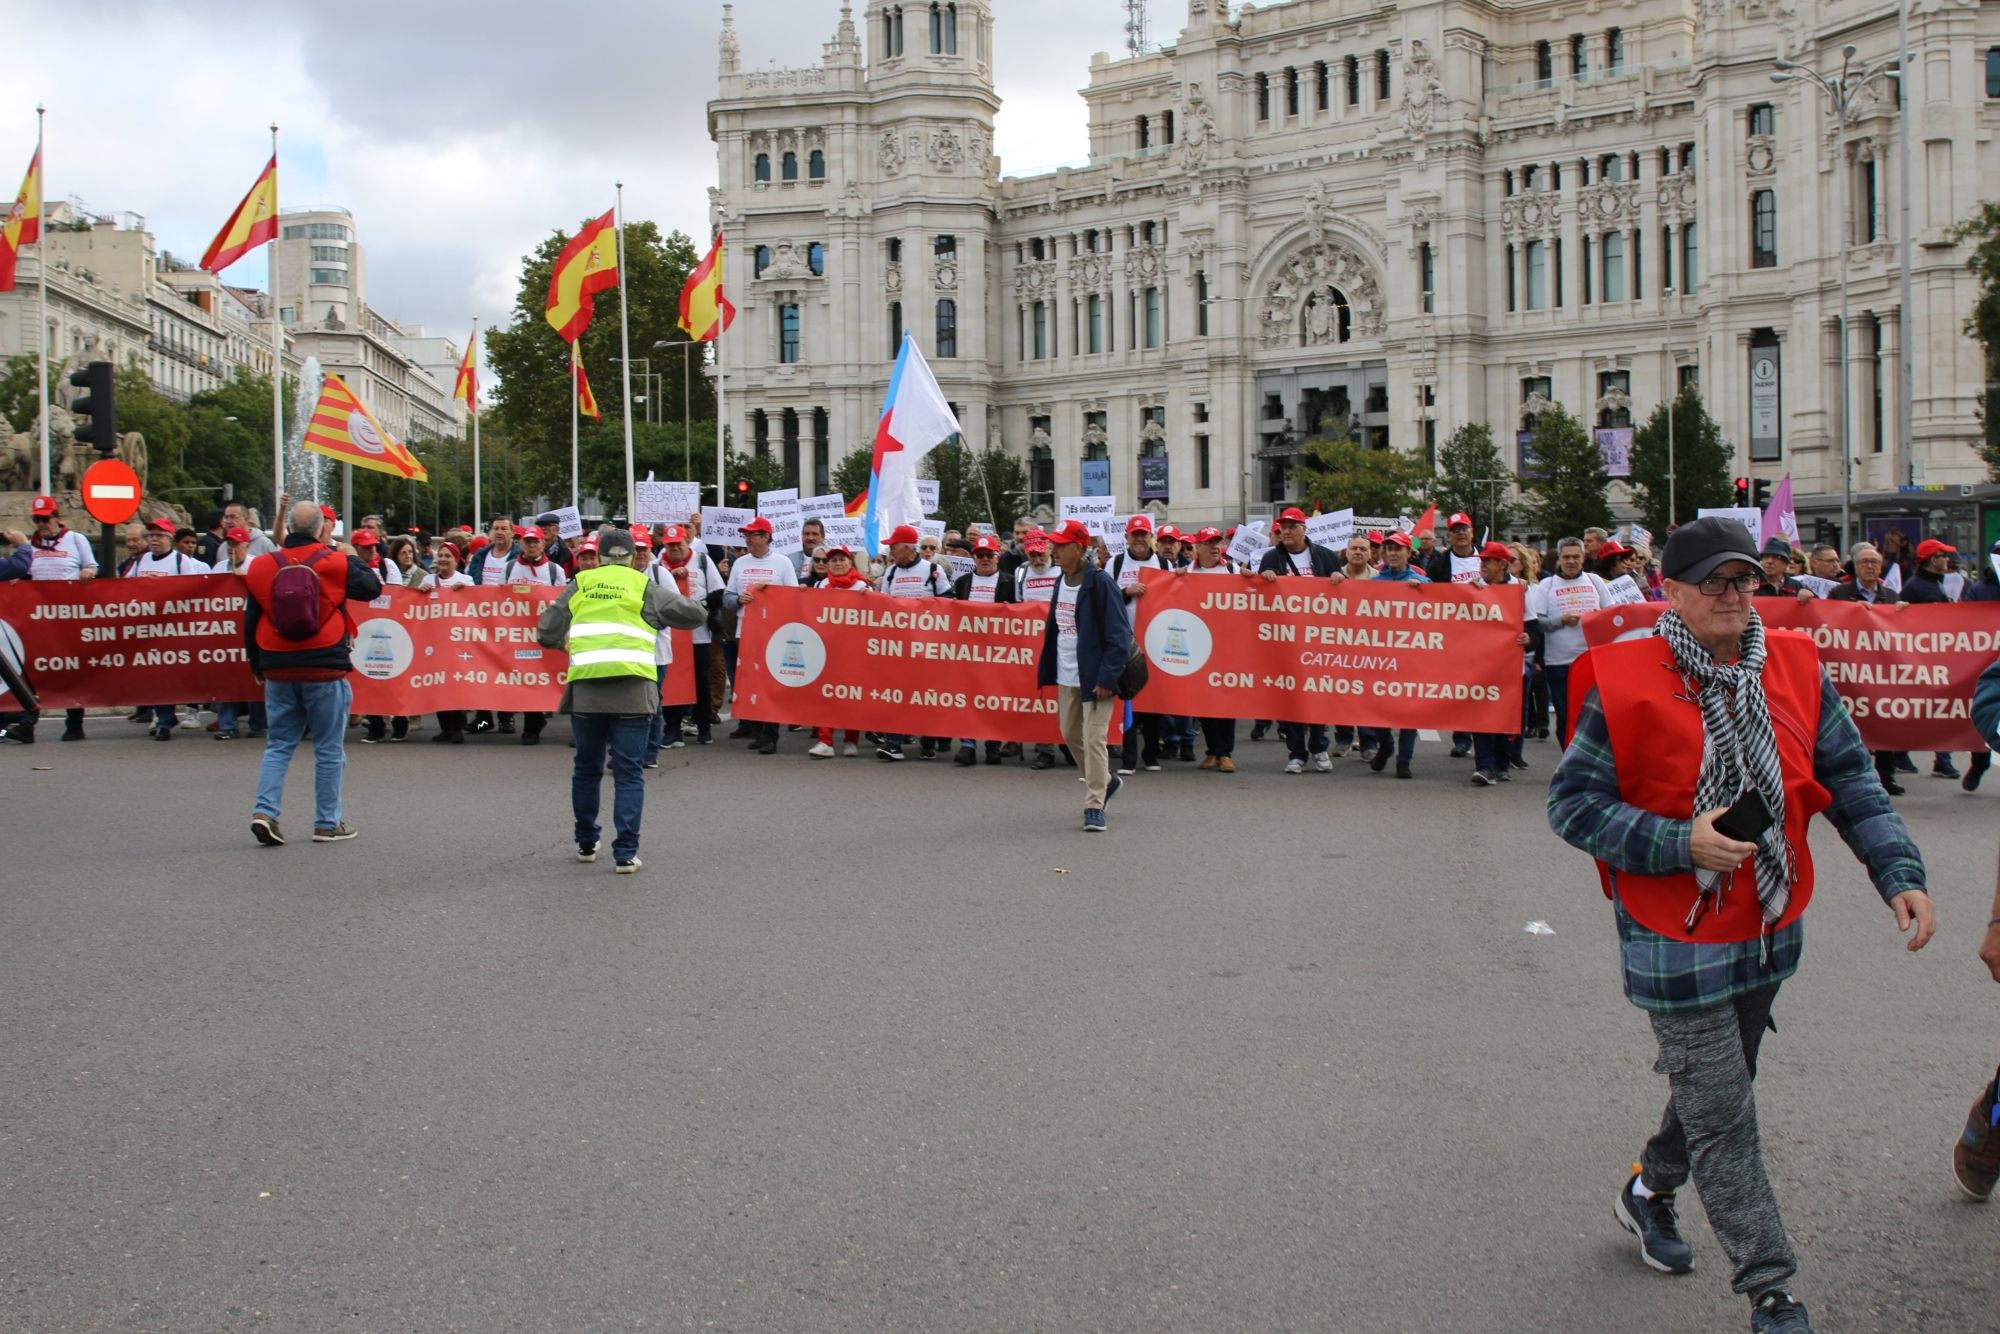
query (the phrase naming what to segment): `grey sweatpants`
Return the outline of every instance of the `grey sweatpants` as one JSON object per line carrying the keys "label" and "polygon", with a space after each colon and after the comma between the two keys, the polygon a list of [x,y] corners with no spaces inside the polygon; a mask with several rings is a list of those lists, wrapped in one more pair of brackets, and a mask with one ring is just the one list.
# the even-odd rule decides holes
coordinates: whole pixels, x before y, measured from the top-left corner
{"label": "grey sweatpants", "polygon": [[1764,1165],[1753,1090],[1759,1044],[1767,1028],[1779,985],[1774,984],[1695,1011],[1650,1014],[1660,1053],[1655,1069],[1669,1077],[1670,1098],[1658,1132],[1647,1143],[1641,1161],[1645,1186],[1654,1191],[1675,1191],[1692,1176],[1709,1222],[1734,1268],[1733,1288],[1755,1300],[1769,1290],[1783,1288],[1798,1268]]}

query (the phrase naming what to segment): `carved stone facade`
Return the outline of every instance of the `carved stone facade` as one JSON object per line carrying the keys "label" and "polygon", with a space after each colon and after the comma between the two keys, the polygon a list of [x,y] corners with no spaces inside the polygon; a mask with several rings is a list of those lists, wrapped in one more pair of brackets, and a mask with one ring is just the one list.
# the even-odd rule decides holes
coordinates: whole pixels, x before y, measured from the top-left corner
{"label": "carved stone facade", "polygon": [[[2000,33],[2000,6],[1914,6],[1908,104],[1921,107],[1913,205],[1916,312],[1898,310],[1897,105],[1888,97],[1859,105],[1843,156],[1828,112],[1804,87],[1769,82],[1771,50],[1831,70],[1850,40],[1868,62],[1895,49],[1894,0],[1856,0],[1835,27],[1793,0],[1635,0],[1602,9],[1542,0],[1496,9],[1458,0],[1379,6],[1189,0],[1184,28],[1159,50],[1085,71],[1090,163],[1030,176],[1004,175],[994,150],[993,0],[961,0],[934,24],[924,4],[847,4],[818,67],[751,74],[726,24],[711,119],[723,169],[713,208],[735,255],[771,248],[762,277],[735,262],[728,396],[734,438],[796,457],[801,486],[871,440],[898,333],[914,334],[973,442],[994,440],[1029,459],[1038,502],[1081,491],[1086,460],[1109,458],[1111,491],[1135,508],[1140,454],[1165,449],[1177,522],[1230,521],[1286,501],[1301,440],[1341,423],[1368,444],[1423,451],[1465,423],[1486,422],[1505,443],[1555,402],[1586,419],[1645,419],[1684,377],[1696,377],[1744,475],[1792,475],[1803,514],[1824,513],[1839,490],[1837,362],[1822,331],[1837,314],[1840,264],[1849,265],[1857,492],[1891,504],[1899,482],[1977,483],[1978,350],[1957,334],[1973,285],[1947,229],[1976,205],[1976,182],[2000,178],[2000,102],[1967,97]],[[1872,386],[1882,384],[1884,431],[1896,422],[1895,350],[1912,330],[1919,373],[1906,477],[1893,440],[1876,449]],[[1750,450],[1750,347],[1778,344],[1783,408],[1780,437]],[[824,152],[827,193],[756,188],[755,153]],[[1755,255],[1757,199],[1777,200],[1777,262]],[[1839,260],[1842,179],[1859,240]],[[824,244],[825,277],[813,282],[801,260],[812,242]],[[784,361],[784,327],[798,328],[797,360]]]}

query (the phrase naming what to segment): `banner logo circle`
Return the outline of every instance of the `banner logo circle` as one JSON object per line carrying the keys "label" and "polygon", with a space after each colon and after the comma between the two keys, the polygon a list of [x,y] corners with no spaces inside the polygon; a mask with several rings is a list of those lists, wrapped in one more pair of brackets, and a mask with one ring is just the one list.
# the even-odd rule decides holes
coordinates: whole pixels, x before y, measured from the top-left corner
{"label": "banner logo circle", "polygon": [[794,688],[807,686],[819,678],[826,665],[827,653],[823,640],[812,628],[802,622],[788,622],[774,631],[766,647],[766,663],[773,680],[778,684]]}
{"label": "banner logo circle", "polygon": [[357,447],[370,454],[381,455],[386,453],[386,446],[372,423],[363,411],[356,409],[349,413],[347,422],[348,434]]}
{"label": "banner logo circle", "polygon": [[1152,664],[1170,675],[1189,676],[1203,668],[1211,656],[1213,648],[1212,634],[1203,620],[1191,611],[1175,608],[1157,615],[1149,624],[1145,637],[1145,651]]}
{"label": "banner logo circle", "polygon": [[355,660],[361,673],[372,680],[391,680],[402,676],[410,669],[415,657],[414,644],[407,630],[394,620],[384,618],[367,620],[358,629],[355,646]]}

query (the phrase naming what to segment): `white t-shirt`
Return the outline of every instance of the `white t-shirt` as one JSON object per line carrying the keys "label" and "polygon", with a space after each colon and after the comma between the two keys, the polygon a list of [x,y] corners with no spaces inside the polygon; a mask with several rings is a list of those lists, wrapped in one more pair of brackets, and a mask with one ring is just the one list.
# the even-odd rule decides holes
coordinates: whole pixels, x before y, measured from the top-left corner
{"label": "white t-shirt", "polygon": [[129,577],[142,578],[211,573],[210,568],[195,558],[187,556],[177,551],[170,551],[165,557],[155,557],[149,552],[141,556],[132,568]]}
{"label": "white t-shirt", "polygon": [[[1113,558],[1112,563],[1116,584],[1122,593],[1140,582],[1141,571],[1148,569],[1166,569],[1157,553],[1142,560],[1127,552]],[[1124,607],[1129,623],[1135,626],[1138,607],[1138,598],[1126,598]]]}
{"label": "white t-shirt", "polygon": [[[710,593],[718,591],[724,586],[719,571],[703,549],[697,548],[678,572],[663,560],[657,560],[648,566],[646,573],[649,579],[664,586],[670,583],[678,591],[698,602],[704,602]],[[712,633],[705,621],[692,631],[692,642],[696,644],[712,643]],[[684,573],[687,577],[685,590],[681,588],[678,573]]]}
{"label": "white t-shirt", "polygon": [[1550,666],[1564,666],[1573,663],[1588,648],[1580,624],[1563,625],[1560,618],[1566,614],[1582,615],[1612,605],[1612,598],[1602,579],[1586,571],[1573,580],[1557,575],[1542,581],[1538,587],[1540,613],[1544,631],[1544,663]]}
{"label": "white t-shirt", "polygon": [[504,582],[538,584],[549,586],[562,586],[569,581],[561,566],[545,557],[541,562],[531,565],[525,558],[517,559],[514,563],[511,577]]}
{"label": "white t-shirt", "polygon": [[226,546],[218,559],[210,568],[211,572],[217,574],[232,574],[241,575],[255,557],[253,553],[247,552],[242,562],[238,564],[231,561]]}
{"label": "white t-shirt", "polygon": [[939,565],[920,557],[906,568],[891,564],[886,567],[882,575],[880,591],[890,596],[907,598],[946,595],[951,585]]}
{"label": "white t-shirt", "polygon": [[1481,569],[1481,559],[1476,555],[1462,558],[1454,553],[1449,555],[1451,576],[1450,582],[1454,584],[1472,584],[1479,580]]}
{"label": "white t-shirt", "polygon": [[30,577],[34,581],[76,581],[84,569],[96,570],[98,561],[87,540],[73,530],[64,529],[50,546],[32,545],[33,553]]}
{"label": "white t-shirt", "polygon": [[1029,564],[1024,564],[1017,568],[1015,575],[1019,600],[1026,602],[1048,602],[1054,597],[1057,583],[1061,580],[1061,570],[1052,563],[1045,568],[1038,569]]}
{"label": "white t-shirt", "polygon": [[1001,577],[998,573],[983,576],[975,572],[969,582],[967,596],[968,602],[981,603],[991,603],[997,600],[997,587]]}
{"label": "white t-shirt", "polygon": [[1060,580],[1056,591],[1054,613],[1057,632],[1056,640],[1057,656],[1057,685],[1080,688],[1080,672],[1078,650],[1077,607],[1081,584],[1072,587],[1066,580]]}
{"label": "white t-shirt", "polygon": [[726,591],[738,599],[737,631],[740,637],[745,612],[740,603],[741,594],[746,587],[760,588],[766,585],[797,586],[797,575],[790,558],[773,552],[762,557],[755,557],[746,552],[732,563]]}
{"label": "white t-shirt", "polygon": [[1225,558],[1218,561],[1214,566],[1204,567],[1197,565],[1191,565],[1186,568],[1186,573],[1210,576],[1231,574],[1235,573],[1228,560]]}
{"label": "white t-shirt", "polygon": [[381,558],[367,567],[371,573],[375,574],[384,586],[405,584],[402,573],[392,560]]}
{"label": "white t-shirt", "polygon": [[508,576],[514,562],[509,559],[506,553],[494,551],[488,547],[488,555],[482,566],[482,571],[479,582],[481,586],[495,586],[511,582]]}
{"label": "white t-shirt", "polygon": [[1312,575],[1311,547],[1309,543],[1308,546],[1295,553],[1287,553],[1293,566],[1295,574],[1308,576]]}
{"label": "white t-shirt", "polygon": [[425,573],[421,582],[417,585],[418,591],[434,593],[446,588],[473,587],[471,578],[462,569],[447,577],[440,576],[433,572]]}

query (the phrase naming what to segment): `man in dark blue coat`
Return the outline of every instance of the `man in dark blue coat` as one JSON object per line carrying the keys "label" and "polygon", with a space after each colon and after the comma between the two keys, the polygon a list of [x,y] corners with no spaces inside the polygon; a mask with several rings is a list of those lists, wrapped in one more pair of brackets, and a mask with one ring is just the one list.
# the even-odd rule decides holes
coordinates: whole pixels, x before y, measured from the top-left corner
{"label": "man in dark blue coat", "polygon": [[1037,663],[1038,685],[1056,687],[1064,743],[1082,764],[1088,792],[1082,826],[1087,833],[1106,830],[1105,806],[1121,787],[1123,780],[1111,774],[1106,734],[1113,716],[1123,708],[1116,689],[1134,648],[1132,629],[1125,616],[1123,597],[1110,577],[1087,562],[1092,536],[1083,524],[1071,519],[1049,536],[1062,574],[1051,602],[1043,648]]}

